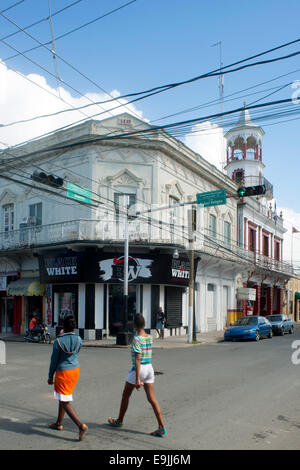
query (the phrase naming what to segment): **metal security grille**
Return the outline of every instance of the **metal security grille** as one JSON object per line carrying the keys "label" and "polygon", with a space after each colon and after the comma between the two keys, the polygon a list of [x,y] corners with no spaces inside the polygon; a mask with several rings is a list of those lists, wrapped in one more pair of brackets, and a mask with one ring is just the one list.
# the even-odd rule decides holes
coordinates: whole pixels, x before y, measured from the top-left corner
{"label": "metal security grille", "polygon": [[177,327],[182,326],[182,297],[183,289],[181,288],[165,286],[165,312],[167,316],[167,327]]}

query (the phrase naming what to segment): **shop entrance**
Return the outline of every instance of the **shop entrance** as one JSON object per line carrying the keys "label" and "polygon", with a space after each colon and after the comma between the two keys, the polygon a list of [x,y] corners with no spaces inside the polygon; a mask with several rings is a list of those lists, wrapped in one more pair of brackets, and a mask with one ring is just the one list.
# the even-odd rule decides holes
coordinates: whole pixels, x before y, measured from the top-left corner
{"label": "shop entrance", "polygon": [[14,302],[14,298],[12,297],[5,297],[1,299],[0,307],[1,311],[1,333],[12,333],[13,331],[13,322]]}
{"label": "shop entrance", "polygon": [[[124,313],[124,304],[123,285],[115,284],[109,284],[109,334],[113,336],[123,329]],[[136,285],[128,285],[128,324],[129,330],[133,330],[133,320],[136,313]]]}
{"label": "shop entrance", "polygon": [[26,299],[26,305],[25,318],[26,326],[28,327],[31,319],[34,313],[38,315],[40,323],[41,322],[43,322],[42,314],[43,308],[42,304],[43,298],[44,297],[38,296],[27,296]]}

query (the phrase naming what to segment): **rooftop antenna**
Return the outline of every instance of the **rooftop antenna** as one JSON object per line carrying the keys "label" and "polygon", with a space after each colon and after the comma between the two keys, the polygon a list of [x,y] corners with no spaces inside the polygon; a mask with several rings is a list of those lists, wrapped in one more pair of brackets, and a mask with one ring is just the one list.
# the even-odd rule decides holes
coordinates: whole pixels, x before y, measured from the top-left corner
{"label": "rooftop antenna", "polygon": [[62,81],[59,75],[58,68],[56,53],[56,48],[54,32],[52,20],[51,9],[50,0],[48,0],[49,17],[48,18],[50,26],[52,39],[52,51],[54,63],[55,71],[57,82],[57,89],[59,97],[60,97],[60,82]]}
{"label": "rooftop antenna", "polygon": [[221,121],[222,132],[221,139],[221,162],[222,171],[226,163],[225,162],[225,156],[223,146],[223,138],[224,120],[223,116],[224,110],[224,75],[222,72],[223,67],[222,56],[222,41],[218,41],[218,42],[210,46],[213,47],[219,46],[219,52],[220,74],[218,78],[219,97],[221,108],[221,114],[222,112]]}

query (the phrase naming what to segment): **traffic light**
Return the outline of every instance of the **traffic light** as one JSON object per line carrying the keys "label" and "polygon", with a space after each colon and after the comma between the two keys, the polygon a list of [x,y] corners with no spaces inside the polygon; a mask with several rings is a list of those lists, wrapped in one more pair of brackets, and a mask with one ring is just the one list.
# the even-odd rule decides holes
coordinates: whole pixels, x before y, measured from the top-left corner
{"label": "traffic light", "polygon": [[241,197],[253,196],[262,195],[266,193],[266,189],[265,185],[255,185],[257,186],[241,187],[237,190],[237,193],[240,198]]}
{"label": "traffic light", "polygon": [[31,176],[31,179],[40,183],[50,186],[58,188],[63,186],[64,182],[64,180],[51,174],[45,174],[47,173],[40,171],[42,172],[35,170]]}

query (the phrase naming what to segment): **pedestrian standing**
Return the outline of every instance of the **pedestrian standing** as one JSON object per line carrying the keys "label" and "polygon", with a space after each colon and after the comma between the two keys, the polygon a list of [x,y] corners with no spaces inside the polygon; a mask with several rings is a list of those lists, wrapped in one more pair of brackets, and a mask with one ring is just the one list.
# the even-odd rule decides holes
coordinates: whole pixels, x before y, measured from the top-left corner
{"label": "pedestrian standing", "polygon": [[142,314],[138,312],[134,319],[134,327],[137,333],[134,337],[131,345],[132,367],[128,374],[122,396],[118,418],[116,419],[109,417],[108,422],[111,426],[118,427],[123,427],[123,420],[128,407],[129,400],[134,389],[139,391],[143,385],[147,398],[151,405],[155,414],[158,424],[158,429],[150,434],[150,435],[161,437],[167,433],[163,420],[161,410],[154,393],[154,371],[152,365],[152,336],[148,335],[144,330],[145,324],[145,320]]}
{"label": "pedestrian standing", "polygon": [[164,312],[163,311],[162,307],[159,307],[159,311],[157,312],[156,319],[156,330],[158,334],[158,339],[164,339],[164,330],[166,323],[166,316]]}
{"label": "pedestrian standing", "polygon": [[[73,393],[79,377],[79,367],[78,356],[82,343],[81,338],[74,333],[75,325],[75,319],[72,314],[66,316],[63,321],[63,329],[64,333],[57,338],[54,343],[50,364],[48,378],[48,384],[54,384],[54,397],[59,400],[58,415],[56,422],[49,426],[51,429],[60,430],[64,429],[62,424],[65,413],[70,417],[77,426],[79,430],[79,440],[82,440],[88,428],[86,424],[82,423],[78,417],[71,403],[73,400]],[[55,374],[55,379],[53,380]]]}

